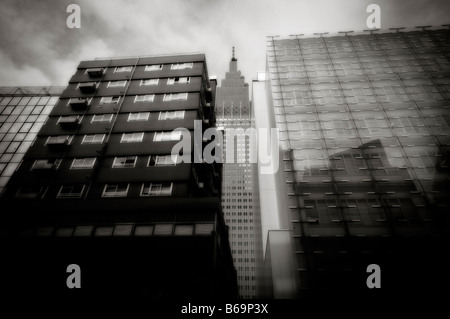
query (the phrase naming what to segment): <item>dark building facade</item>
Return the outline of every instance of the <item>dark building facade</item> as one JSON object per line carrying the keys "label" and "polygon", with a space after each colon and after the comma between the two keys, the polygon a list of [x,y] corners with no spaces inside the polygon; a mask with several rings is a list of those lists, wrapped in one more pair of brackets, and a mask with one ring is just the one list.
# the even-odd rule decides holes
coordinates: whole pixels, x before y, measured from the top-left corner
{"label": "dark building facade", "polygon": [[[449,29],[423,29],[410,30],[395,29],[384,32],[373,30],[360,34],[344,33],[336,36],[320,35],[314,36],[269,37],[267,44],[267,86],[257,92],[267,94],[273,120],[279,130],[279,142],[283,161],[278,174],[285,183],[280,200],[286,203],[285,209],[279,211],[281,228],[291,234],[291,254],[296,270],[291,278],[296,287],[290,291],[291,297],[327,298],[331,300],[366,301],[376,297],[400,301],[419,301],[440,296],[440,287],[449,284],[449,192],[450,76]],[[373,263],[381,268],[381,289],[371,289],[366,285],[367,267]],[[266,251],[266,265],[273,268],[279,261],[269,259],[275,252]]]}
{"label": "dark building facade", "polygon": [[[66,296],[118,298],[136,298],[176,300],[190,298],[218,299],[237,297],[236,276],[232,261],[227,229],[221,211],[221,164],[194,161],[195,146],[201,152],[210,140],[194,141],[194,120],[201,124],[199,134],[215,125],[215,100],[216,82],[209,79],[204,54],[185,55],[106,59],[81,62],[20,165],[5,189],[2,204],[6,222],[2,224],[2,246],[14,239],[21,247],[5,248],[9,258],[3,266],[11,276],[10,288],[18,295],[62,298]],[[81,289],[69,289],[66,285],[66,266],[77,263],[81,270]],[[176,156],[171,156],[172,148],[186,137],[175,128],[188,129],[191,149],[185,148]],[[182,155],[193,160],[179,162]]]}

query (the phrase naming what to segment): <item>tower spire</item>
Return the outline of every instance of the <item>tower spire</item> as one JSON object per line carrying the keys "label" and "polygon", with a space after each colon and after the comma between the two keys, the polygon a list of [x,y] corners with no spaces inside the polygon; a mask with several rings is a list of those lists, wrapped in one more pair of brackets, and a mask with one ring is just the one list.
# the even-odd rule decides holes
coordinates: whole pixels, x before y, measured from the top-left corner
{"label": "tower spire", "polygon": [[235,57],[235,48],[233,45],[232,50],[232,61],[237,61],[237,59]]}

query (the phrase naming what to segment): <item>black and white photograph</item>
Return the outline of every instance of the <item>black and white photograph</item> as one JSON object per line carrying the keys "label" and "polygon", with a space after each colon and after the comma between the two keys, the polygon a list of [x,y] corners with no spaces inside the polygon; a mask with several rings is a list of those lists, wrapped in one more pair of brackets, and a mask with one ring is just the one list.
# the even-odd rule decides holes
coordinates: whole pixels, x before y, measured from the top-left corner
{"label": "black and white photograph", "polygon": [[0,308],[4,318],[55,317],[64,318],[78,311],[82,317],[111,317],[125,311],[124,318],[282,318],[359,316],[404,314],[426,309],[428,317],[448,312],[450,270],[450,2],[445,0],[98,0],[0,0]]}

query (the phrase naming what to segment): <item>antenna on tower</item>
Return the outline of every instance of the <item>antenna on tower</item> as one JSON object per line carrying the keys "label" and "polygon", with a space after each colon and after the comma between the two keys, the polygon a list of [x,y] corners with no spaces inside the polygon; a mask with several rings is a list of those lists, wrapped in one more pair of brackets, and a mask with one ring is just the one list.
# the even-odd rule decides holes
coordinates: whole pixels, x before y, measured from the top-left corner
{"label": "antenna on tower", "polygon": [[233,45],[232,50],[232,61],[237,61],[237,59],[235,57],[235,48]]}

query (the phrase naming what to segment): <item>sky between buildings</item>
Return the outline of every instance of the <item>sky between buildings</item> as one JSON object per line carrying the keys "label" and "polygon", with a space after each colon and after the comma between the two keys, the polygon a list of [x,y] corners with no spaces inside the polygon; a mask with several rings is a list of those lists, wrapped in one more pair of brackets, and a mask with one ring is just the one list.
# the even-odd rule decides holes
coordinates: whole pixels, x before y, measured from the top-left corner
{"label": "sky between buildings", "polygon": [[[66,85],[80,61],[97,58],[193,52],[206,53],[210,76],[215,75],[221,80],[228,68],[228,62],[231,57],[231,47],[235,46],[240,69],[248,82],[256,78],[257,72],[264,71],[266,36],[298,34],[311,35],[316,32],[360,31],[368,28],[366,22],[368,15],[366,9],[369,4],[378,4],[381,9],[381,30],[399,26],[410,27],[421,25],[439,26],[450,23],[450,1],[446,0],[223,0],[148,0],[144,1],[104,0],[45,0],[39,1],[27,0],[0,0],[0,86],[19,85],[23,86],[38,85]],[[69,15],[66,10],[70,3],[78,4],[81,9],[81,28],[68,28],[66,22]]]}

